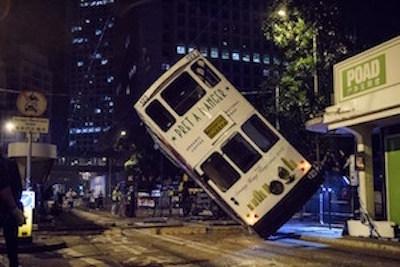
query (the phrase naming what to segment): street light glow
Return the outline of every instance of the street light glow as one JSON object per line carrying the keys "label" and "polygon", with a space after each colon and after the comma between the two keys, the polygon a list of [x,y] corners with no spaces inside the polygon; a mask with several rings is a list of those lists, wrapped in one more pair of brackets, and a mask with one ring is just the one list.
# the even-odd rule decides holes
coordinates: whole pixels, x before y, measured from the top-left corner
{"label": "street light glow", "polygon": [[126,136],[127,132],[124,130],[123,129],[120,133],[120,135],[121,137]]}
{"label": "street light glow", "polygon": [[15,124],[11,121],[7,121],[5,124],[5,128],[7,132],[12,133],[15,129]]}
{"label": "street light glow", "polygon": [[280,17],[285,18],[286,16],[287,15],[285,10],[284,9],[280,9],[277,13]]}

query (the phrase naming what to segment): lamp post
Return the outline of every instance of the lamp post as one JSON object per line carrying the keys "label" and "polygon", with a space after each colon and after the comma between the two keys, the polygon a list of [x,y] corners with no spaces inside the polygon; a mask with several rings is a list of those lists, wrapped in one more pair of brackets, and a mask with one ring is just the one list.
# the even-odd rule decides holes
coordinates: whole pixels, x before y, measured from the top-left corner
{"label": "lamp post", "polygon": [[313,47],[312,45],[313,54],[314,68],[314,72],[313,76],[314,80],[314,95],[317,96],[318,96],[319,91],[318,80],[317,63],[317,34],[318,34],[317,30],[314,30],[313,33],[312,38],[313,36]]}
{"label": "lamp post", "polygon": [[[280,130],[279,112],[280,108],[280,88],[278,84],[275,88],[275,106],[276,114],[275,123],[275,127],[278,129],[276,130]],[[286,20],[287,18],[287,14],[286,9],[282,8],[281,8],[277,11],[277,15],[282,19]]]}

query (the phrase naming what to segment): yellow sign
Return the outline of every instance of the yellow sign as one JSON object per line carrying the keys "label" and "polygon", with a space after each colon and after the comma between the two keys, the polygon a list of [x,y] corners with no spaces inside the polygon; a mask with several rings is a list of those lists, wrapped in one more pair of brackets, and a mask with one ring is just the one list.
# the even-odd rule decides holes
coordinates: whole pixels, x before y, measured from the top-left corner
{"label": "yellow sign", "polygon": [[204,131],[207,136],[212,139],[213,138],[228,124],[228,121],[221,115],[219,115]]}
{"label": "yellow sign", "polygon": [[19,132],[44,133],[48,133],[49,124],[49,120],[44,118],[23,117],[13,117],[13,122],[15,125],[15,130]]}
{"label": "yellow sign", "polygon": [[26,219],[26,223],[19,227],[18,230],[18,237],[21,238],[29,238],[32,236],[33,216],[33,210],[30,208],[26,208],[28,209],[24,209],[24,215]]}
{"label": "yellow sign", "polygon": [[32,236],[33,216],[33,210],[35,207],[35,192],[26,190],[22,192],[21,202],[23,206],[24,210],[24,215],[26,219],[26,220],[25,224],[19,227],[18,230],[18,237],[21,238],[31,238]]}

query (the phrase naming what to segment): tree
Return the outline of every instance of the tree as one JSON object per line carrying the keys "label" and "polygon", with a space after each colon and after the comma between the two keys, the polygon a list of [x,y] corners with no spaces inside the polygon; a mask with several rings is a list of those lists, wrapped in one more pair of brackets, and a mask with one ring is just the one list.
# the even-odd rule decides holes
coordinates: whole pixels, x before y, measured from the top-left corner
{"label": "tree", "polygon": [[274,0],[269,5],[263,27],[264,34],[267,40],[272,42],[279,52],[279,60],[275,60],[271,74],[263,85],[264,90],[279,92],[274,96],[278,99],[270,99],[266,104],[268,108],[267,112],[279,118],[281,130],[291,142],[295,143],[300,149],[307,152],[310,147],[310,134],[305,131],[305,121],[321,113],[330,102],[332,83],[332,66],[347,53],[347,46],[339,30],[339,11],[333,0],[321,1],[292,0],[280,1]]}

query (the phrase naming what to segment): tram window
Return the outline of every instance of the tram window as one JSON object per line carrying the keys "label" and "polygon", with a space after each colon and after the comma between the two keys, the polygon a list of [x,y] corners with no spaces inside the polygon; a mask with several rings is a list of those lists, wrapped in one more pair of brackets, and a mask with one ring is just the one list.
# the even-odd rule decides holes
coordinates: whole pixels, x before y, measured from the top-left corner
{"label": "tram window", "polygon": [[161,94],[162,97],[169,105],[179,116],[183,115],[205,95],[205,91],[187,72],[183,72],[180,76],[173,81]]}
{"label": "tram window", "polygon": [[262,157],[243,137],[239,134],[237,134],[232,138],[222,147],[222,151],[244,172],[246,172]]}
{"label": "tram window", "polygon": [[212,88],[220,82],[220,78],[215,73],[204,61],[204,60],[199,59],[201,60],[196,61],[191,67],[192,71],[196,74],[198,78],[210,88]]}
{"label": "tram window", "polygon": [[241,128],[246,134],[263,152],[267,152],[279,139],[269,128],[257,115],[253,115],[252,117],[243,124]]}
{"label": "tram window", "polygon": [[214,152],[201,166],[201,168],[204,172],[206,176],[210,179],[217,185],[220,190],[224,192],[228,190],[240,177],[239,173],[223,158],[221,154]]}
{"label": "tram window", "polygon": [[161,130],[166,131],[175,123],[175,119],[174,118],[162,105],[158,100],[154,100],[146,109],[146,112],[152,119],[160,128]]}

